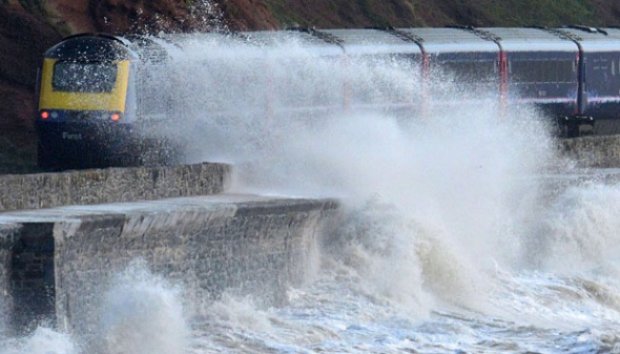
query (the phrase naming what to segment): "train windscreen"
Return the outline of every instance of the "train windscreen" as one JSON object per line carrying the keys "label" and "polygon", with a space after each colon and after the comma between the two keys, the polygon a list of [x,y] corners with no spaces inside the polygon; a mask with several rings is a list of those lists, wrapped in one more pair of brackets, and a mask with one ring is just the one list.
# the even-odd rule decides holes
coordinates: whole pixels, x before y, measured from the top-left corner
{"label": "train windscreen", "polygon": [[115,85],[117,73],[117,66],[112,63],[90,62],[86,63],[74,62],[67,62],[59,61],[54,66],[53,80],[52,84],[55,91],[91,93],[100,93],[111,92]]}

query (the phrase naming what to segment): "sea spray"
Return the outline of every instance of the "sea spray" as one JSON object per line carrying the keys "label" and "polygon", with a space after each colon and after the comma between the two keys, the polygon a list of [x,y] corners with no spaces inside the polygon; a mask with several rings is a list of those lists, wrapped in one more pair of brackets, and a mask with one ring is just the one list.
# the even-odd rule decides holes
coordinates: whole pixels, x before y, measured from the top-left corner
{"label": "sea spray", "polygon": [[12,338],[10,339],[0,338],[0,354],[80,354],[81,352],[70,336],[46,327],[37,327],[31,335],[20,338]]}
{"label": "sea spray", "polygon": [[[156,83],[158,92],[182,120],[174,134],[187,143],[189,161],[223,161],[235,164],[233,191],[277,195],[340,198],[343,217],[322,243],[323,268],[316,281],[299,290],[283,309],[262,309],[241,300],[220,302],[193,338],[201,343],[194,352],[366,352],[545,351],[593,351],[617,347],[615,305],[610,271],[602,277],[578,271],[559,277],[553,259],[558,259],[580,268],[583,254],[613,258],[600,240],[588,245],[590,237],[613,240],[615,216],[611,209],[591,215],[599,201],[560,192],[557,206],[539,192],[547,187],[535,177],[550,166],[560,166],[554,153],[547,116],[528,106],[506,108],[498,103],[496,82],[485,83],[493,92],[485,92],[436,72],[423,87],[417,65],[402,59],[355,58],[343,69],[341,58],[320,57],[293,40],[252,46],[241,45],[233,36],[204,40],[198,35],[185,37],[168,47],[172,58],[167,69],[171,80]],[[578,235],[561,225],[586,225]],[[538,239],[547,240],[538,247]]]}
{"label": "sea spray", "polygon": [[[538,189],[526,179],[542,169],[553,157],[547,126],[536,111],[528,107],[517,107],[507,113],[499,103],[496,92],[487,92],[468,83],[460,84],[444,73],[436,73],[426,87],[420,84],[419,66],[403,58],[354,58],[344,67],[340,57],[320,56],[293,40],[269,45],[243,46],[232,38],[194,40],[184,39],[171,48],[170,74],[177,83],[173,91],[167,90],[169,103],[183,113],[187,123],[177,135],[191,141],[192,159],[226,161],[235,164],[234,191],[268,194],[340,198],[349,222],[358,223],[339,233],[353,232],[352,241],[344,250],[351,253],[347,258],[357,258],[360,273],[368,276],[366,284],[381,298],[403,304],[416,316],[426,316],[436,299],[471,308],[485,307],[485,297],[493,288],[493,272],[496,266],[507,268],[519,265],[524,243],[520,222],[528,219],[538,202]],[[428,92],[441,93],[429,98]]]}
{"label": "sea spray", "polygon": [[620,252],[620,187],[616,185],[607,185],[599,183],[586,183],[566,189],[549,209],[544,219],[544,227],[539,234],[532,236],[537,238],[538,251],[537,256],[544,268],[556,272],[567,272],[574,275],[576,269],[586,271],[598,268],[602,271],[618,275],[620,271],[620,260],[617,256]]}
{"label": "sea spray", "polygon": [[127,269],[116,276],[112,282],[110,288],[105,292],[100,309],[100,321],[95,345],[100,351],[111,354],[120,353],[181,354],[186,349],[189,332],[181,299],[181,289],[173,286],[164,279],[150,272],[143,262],[135,261]]}
{"label": "sea spray", "polygon": [[[192,311],[191,337],[177,290],[146,271],[130,270],[114,282],[103,303],[97,342],[102,352],[153,352],[149,339],[173,352],[187,348],[191,353],[324,352],[368,353],[434,352],[614,352],[618,347],[618,297],[615,247],[617,223],[615,186],[585,185],[566,191],[557,191],[552,200],[542,198],[537,174],[556,164],[552,142],[541,114],[530,107],[517,107],[506,113],[492,93],[476,92],[440,74],[429,85],[436,96],[425,97],[411,63],[390,60],[378,65],[373,58],[352,60],[344,71],[340,61],[314,56],[297,43],[277,43],[266,61],[256,60],[260,47],[246,48],[223,36],[220,41],[201,41],[199,34],[191,40],[170,45],[169,82],[156,82],[155,99],[169,104],[182,120],[175,134],[190,142],[191,159],[234,162],[235,180],[232,191],[307,197],[339,197],[342,215],[321,243],[322,268],[311,283],[289,290],[289,302],[280,308],[264,308],[252,298],[225,297]],[[300,103],[309,97],[321,108],[309,110]],[[407,109],[392,109],[390,103],[410,103]],[[208,63],[207,55],[220,56],[216,62]],[[346,105],[344,83],[351,88]]]}

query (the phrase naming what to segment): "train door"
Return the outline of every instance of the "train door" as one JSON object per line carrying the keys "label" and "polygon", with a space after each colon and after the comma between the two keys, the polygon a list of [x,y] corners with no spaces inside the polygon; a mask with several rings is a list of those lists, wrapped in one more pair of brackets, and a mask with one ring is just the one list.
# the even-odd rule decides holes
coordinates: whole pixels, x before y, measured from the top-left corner
{"label": "train door", "polygon": [[585,114],[595,118],[595,131],[599,134],[615,134],[620,133],[620,89],[620,50],[618,51],[592,52],[584,53],[585,85],[584,93]]}

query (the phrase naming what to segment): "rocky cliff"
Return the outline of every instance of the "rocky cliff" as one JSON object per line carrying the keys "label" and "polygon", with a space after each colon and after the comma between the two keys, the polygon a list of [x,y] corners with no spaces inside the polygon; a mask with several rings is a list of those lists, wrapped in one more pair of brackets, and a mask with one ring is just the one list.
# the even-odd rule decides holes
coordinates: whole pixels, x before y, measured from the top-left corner
{"label": "rocky cliff", "polygon": [[620,2],[610,0],[344,0],[96,0],[0,0],[0,101],[0,172],[34,170],[36,138],[33,128],[35,78],[42,52],[66,35],[79,32],[96,31],[113,33],[175,31],[204,31],[216,27],[227,27],[233,29],[271,29],[292,26],[338,27],[397,26],[441,26],[453,24],[490,25],[557,25],[567,23],[582,23],[596,25],[618,25],[620,18]]}

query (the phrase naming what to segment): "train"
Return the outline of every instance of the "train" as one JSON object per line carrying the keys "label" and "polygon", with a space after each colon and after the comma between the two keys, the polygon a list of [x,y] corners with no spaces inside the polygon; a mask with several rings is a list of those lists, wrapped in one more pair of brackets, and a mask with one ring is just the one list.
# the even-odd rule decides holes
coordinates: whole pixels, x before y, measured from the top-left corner
{"label": "train", "polygon": [[[558,28],[535,27],[513,28],[485,28],[473,27],[330,29],[296,28],[278,31],[268,31],[200,34],[203,40],[215,38],[257,48],[292,40],[319,56],[336,58],[346,66],[347,58],[380,57],[394,57],[413,63],[411,69],[420,81],[432,80],[438,69],[449,72],[454,79],[473,82],[482,81],[495,92],[503,107],[523,104],[535,106],[557,127],[558,136],[575,137],[586,134],[620,134],[620,29],[579,26],[565,26]],[[43,169],[62,169],[141,165],[148,163],[168,164],[180,161],[179,150],[149,132],[158,125],[169,124],[168,117],[179,113],[168,112],[164,102],[156,102],[151,82],[156,79],[157,67],[170,61],[170,48],[177,42],[197,37],[180,34],[151,36],[87,33],[69,36],[45,52],[37,80],[38,106],[36,122],[38,137],[38,164]],[[344,93],[342,106],[350,105]],[[270,105],[267,101],[265,115],[270,115]],[[344,83],[343,90],[351,90]],[[151,163],[144,157],[151,156]]]}

